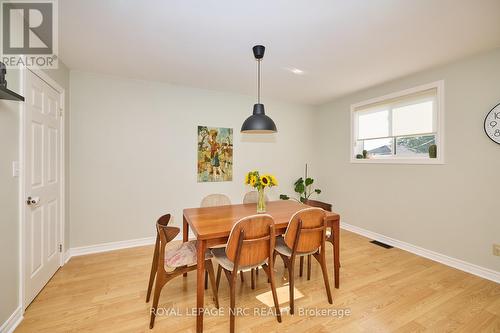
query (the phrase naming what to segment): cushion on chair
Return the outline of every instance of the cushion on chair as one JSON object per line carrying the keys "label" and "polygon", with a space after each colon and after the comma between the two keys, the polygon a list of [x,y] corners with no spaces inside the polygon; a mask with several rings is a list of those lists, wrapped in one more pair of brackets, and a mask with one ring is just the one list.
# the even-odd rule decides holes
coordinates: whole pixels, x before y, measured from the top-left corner
{"label": "cushion on chair", "polygon": [[[165,269],[169,272],[173,268],[196,265],[197,259],[196,240],[186,242],[173,244],[171,246],[167,246],[165,250]],[[205,259],[211,258],[211,254],[207,251],[205,255]]]}
{"label": "cushion on chair", "polygon": [[[213,248],[212,247],[211,252],[215,260],[225,269],[229,271],[233,271],[234,265],[234,264],[227,256],[225,251],[225,247],[223,248]],[[250,269],[258,267],[266,263],[267,263],[267,259],[262,262],[258,264],[238,267],[238,270],[242,270],[241,271]]]}
{"label": "cushion on chair", "polygon": [[[276,238],[276,241],[275,250],[279,253],[288,257],[292,256],[292,251],[285,242],[284,237],[280,236]],[[307,252],[297,252],[296,256],[305,256],[311,254],[313,254],[317,252],[317,250],[313,250],[315,251]]]}

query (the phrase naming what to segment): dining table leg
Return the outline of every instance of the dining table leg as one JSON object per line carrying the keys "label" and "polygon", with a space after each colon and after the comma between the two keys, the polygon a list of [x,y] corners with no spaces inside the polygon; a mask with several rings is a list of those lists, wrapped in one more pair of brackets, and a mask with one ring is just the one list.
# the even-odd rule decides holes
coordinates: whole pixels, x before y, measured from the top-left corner
{"label": "dining table leg", "polygon": [[203,324],[204,302],[204,288],[205,266],[205,262],[206,240],[198,240],[197,243],[197,295],[196,308],[197,306],[196,315],[196,333],[203,333]]}
{"label": "dining table leg", "polygon": [[340,276],[339,272],[340,268],[340,220],[337,220],[337,221],[333,223],[332,232],[333,230],[334,242],[334,270],[335,284],[335,288],[338,289],[339,288],[340,280]]}
{"label": "dining table leg", "polygon": [[[188,242],[189,230],[189,226],[185,217],[183,215],[183,242]],[[184,272],[183,277],[187,277],[187,273],[185,273]]]}

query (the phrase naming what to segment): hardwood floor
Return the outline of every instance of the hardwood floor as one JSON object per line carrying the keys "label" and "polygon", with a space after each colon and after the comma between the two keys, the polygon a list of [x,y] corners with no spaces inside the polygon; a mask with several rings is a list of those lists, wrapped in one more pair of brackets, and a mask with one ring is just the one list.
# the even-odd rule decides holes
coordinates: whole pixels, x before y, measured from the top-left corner
{"label": "hardwood floor", "polygon": [[[249,272],[243,284],[238,282],[236,307],[250,307],[251,314],[236,318],[236,332],[438,332],[500,332],[500,285],[397,249],[385,249],[369,243],[367,238],[342,230],[341,259],[341,289],[332,288],[334,305],[328,304],[319,265],[313,260],[311,281],[297,275],[295,281],[297,290],[305,296],[295,300],[296,312],[294,316],[284,313],[282,323],[278,324],[274,316],[253,316],[254,308],[268,308],[256,298],[264,299],[269,290],[264,273],[258,274],[256,290],[251,289]],[[73,258],[57,273],[26,311],[25,318],[15,332],[194,332],[195,316],[158,315],[154,329],[148,330],[150,305],[145,300],[153,246],[148,246]],[[196,273],[190,273],[187,278],[180,277],[165,286],[160,299],[159,308],[173,309],[184,314],[186,310],[195,307],[196,295]],[[205,317],[204,332],[229,332],[229,318],[227,311],[229,303],[228,283],[223,277],[219,293],[219,301],[226,315]],[[350,310],[350,315],[341,318],[333,316],[300,316],[300,309],[310,311],[315,309]],[[282,287],[287,282],[282,261],[277,258],[277,286]],[[332,246],[327,246],[328,272],[332,282]],[[280,288],[279,298],[283,309],[288,305],[286,288]],[[207,308],[214,311],[211,293],[207,292],[204,297]]]}

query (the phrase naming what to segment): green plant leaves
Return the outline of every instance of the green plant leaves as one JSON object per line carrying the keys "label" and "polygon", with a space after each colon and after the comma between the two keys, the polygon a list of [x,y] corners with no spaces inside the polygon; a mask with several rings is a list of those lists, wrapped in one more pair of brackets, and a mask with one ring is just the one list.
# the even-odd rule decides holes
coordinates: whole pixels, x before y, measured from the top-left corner
{"label": "green plant leaves", "polygon": [[315,181],[311,178],[306,178],[305,182],[305,186],[309,186],[313,184],[314,182]]}
{"label": "green plant leaves", "polygon": [[294,189],[296,193],[303,194],[305,191],[305,186],[303,182],[296,184]]}
{"label": "green plant leaves", "polygon": [[[310,186],[314,183],[314,179],[309,177],[304,180],[301,176],[300,178],[295,181],[294,186],[294,191],[299,194],[299,198],[301,202],[308,198],[314,193],[318,194],[322,193],[320,189],[316,189],[312,191],[309,186]],[[285,200],[291,199],[286,195],[280,195],[280,199]]]}
{"label": "green plant leaves", "polygon": [[294,186],[296,186],[304,182],[302,177],[300,177],[296,182],[295,180]]}

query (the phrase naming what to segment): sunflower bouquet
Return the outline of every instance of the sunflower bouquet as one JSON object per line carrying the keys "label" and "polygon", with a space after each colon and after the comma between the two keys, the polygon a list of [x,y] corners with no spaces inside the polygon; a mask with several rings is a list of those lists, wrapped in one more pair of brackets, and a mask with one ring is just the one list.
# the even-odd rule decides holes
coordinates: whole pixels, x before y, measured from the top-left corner
{"label": "sunflower bouquet", "polygon": [[278,184],[277,179],[273,175],[269,174],[260,175],[259,171],[251,171],[246,174],[245,179],[245,184],[257,189],[258,193],[257,212],[262,213],[266,211],[266,207],[264,191],[265,188],[270,187],[277,186]]}

